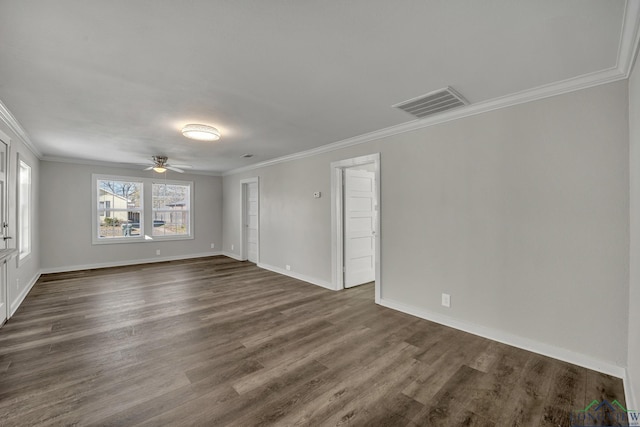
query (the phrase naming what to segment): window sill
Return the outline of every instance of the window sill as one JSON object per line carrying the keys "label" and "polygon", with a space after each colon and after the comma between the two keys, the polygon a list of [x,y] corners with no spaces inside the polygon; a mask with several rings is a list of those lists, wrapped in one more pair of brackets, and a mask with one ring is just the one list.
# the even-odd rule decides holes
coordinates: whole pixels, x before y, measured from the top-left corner
{"label": "window sill", "polygon": [[101,239],[93,239],[92,244],[95,245],[124,244],[137,243],[150,243],[162,241],[170,241],[189,240],[193,240],[195,236],[140,236],[140,237]]}

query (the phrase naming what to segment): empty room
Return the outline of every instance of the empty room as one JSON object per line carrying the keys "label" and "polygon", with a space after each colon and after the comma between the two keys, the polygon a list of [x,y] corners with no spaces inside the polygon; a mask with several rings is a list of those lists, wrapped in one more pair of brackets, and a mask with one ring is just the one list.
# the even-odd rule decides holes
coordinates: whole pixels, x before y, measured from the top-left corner
{"label": "empty room", "polygon": [[293,426],[640,426],[640,67],[636,62],[640,33],[640,0],[257,1],[165,0],[0,0],[0,426]]}

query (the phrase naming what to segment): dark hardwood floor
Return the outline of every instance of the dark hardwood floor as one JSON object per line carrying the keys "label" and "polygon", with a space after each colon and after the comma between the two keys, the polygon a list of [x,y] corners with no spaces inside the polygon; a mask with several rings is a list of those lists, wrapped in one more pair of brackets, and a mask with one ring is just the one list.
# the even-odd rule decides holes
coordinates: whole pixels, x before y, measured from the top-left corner
{"label": "dark hardwood floor", "polygon": [[335,425],[512,426],[569,426],[571,411],[585,408],[593,400],[624,403],[622,380],[508,346],[374,305],[372,283],[337,293],[257,268],[252,264],[223,257],[212,257],[127,267],[45,275],[38,282],[14,317],[0,331],[0,426],[69,425],[131,426],[200,425],[215,426],[290,425],[331,426]]}

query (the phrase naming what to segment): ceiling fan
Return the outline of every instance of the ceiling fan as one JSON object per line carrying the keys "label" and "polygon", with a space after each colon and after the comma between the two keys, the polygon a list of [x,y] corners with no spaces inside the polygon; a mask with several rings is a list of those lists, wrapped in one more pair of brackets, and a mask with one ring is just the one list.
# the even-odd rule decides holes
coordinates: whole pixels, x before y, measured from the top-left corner
{"label": "ceiling fan", "polygon": [[167,170],[171,170],[180,173],[184,173],[184,169],[190,169],[193,167],[189,165],[172,165],[168,163],[167,164],[168,158],[167,156],[152,156],[153,164],[143,170],[153,170],[158,173],[163,173]]}

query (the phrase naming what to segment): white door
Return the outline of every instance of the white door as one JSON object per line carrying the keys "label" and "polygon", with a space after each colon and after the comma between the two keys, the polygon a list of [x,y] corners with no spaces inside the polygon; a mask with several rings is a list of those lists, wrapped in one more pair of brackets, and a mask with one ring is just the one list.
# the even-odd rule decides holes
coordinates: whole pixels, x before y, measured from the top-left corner
{"label": "white door", "polygon": [[245,205],[246,209],[245,220],[245,231],[247,258],[250,262],[257,263],[258,245],[258,186],[257,182],[251,182],[246,185],[246,200]]}
{"label": "white door", "polygon": [[344,169],[344,176],[344,286],[348,288],[375,280],[375,231],[376,211],[375,188],[375,173],[363,170]]}
{"label": "white door", "polygon": [[[8,178],[7,167],[7,146],[4,142],[0,141],[0,249],[8,249],[8,239],[12,238],[8,236],[7,211],[7,182]],[[8,295],[6,271],[6,263],[3,262],[0,266],[0,326],[8,319]]]}

